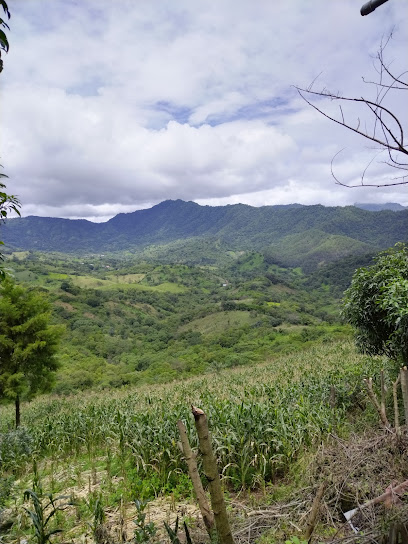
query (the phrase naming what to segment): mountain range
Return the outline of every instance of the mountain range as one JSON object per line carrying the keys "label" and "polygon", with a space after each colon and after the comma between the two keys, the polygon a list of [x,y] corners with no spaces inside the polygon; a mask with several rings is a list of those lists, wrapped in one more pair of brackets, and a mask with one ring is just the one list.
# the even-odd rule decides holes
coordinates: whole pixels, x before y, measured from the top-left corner
{"label": "mountain range", "polygon": [[168,200],[150,208],[125,214],[121,213],[104,223],[95,223],[85,220],[76,220],[30,216],[22,218],[9,219],[1,227],[1,237],[9,249],[51,251],[71,253],[104,253],[120,251],[141,251],[152,246],[170,249],[174,245],[174,252],[180,254],[180,247],[190,247],[197,256],[204,247],[214,249],[214,244],[223,249],[234,251],[250,250],[263,251],[271,258],[288,266],[304,265],[308,268],[315,268],[321,263],[332,261],[348,255],[372,253],[407,239],[408,229],[408,210],[394,211],[390,210],[370,211],[355,206],[339,207],[288,205],[253,207],[241,204],[213,207],[180,200]]}

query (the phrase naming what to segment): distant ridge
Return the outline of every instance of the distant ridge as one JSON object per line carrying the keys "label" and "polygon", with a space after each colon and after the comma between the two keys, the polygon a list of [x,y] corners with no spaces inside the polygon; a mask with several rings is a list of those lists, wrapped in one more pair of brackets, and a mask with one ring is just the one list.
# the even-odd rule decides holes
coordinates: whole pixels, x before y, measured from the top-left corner
{"label": "distant ridge", "polygon": [[402,206],[401,204],[397,203],[372,204],[370,203],[355,203],[354,205],[355,207],[369,211],[380,211],[385,210],[398,211],[402,211],[408,209],[408,207]]}
{"label": "distant ridge", "polygon": [[194,254],[199,256],[205,244],[214,243],[226,250],[268,251],[277,261],[297,266],[307,257],[310,267],[348,255],[375,252],[408,238],[408,209],[397,212],[386,210],[374,212],[352,206],[342,207],[307,206],[299,205],[253,207],[241,204],[213,207],[180,200],[167,200],[151,208],[125,214],[121,213],[104,223],[94,223],[84,220],[73,220],[32,216],[7,220],[5,225],[1,226],[1,238],[9,249],[52,251],[71,253],[105,253],[117,251],[139,251],[151,246],[159,247],[171,244],[188,244]]}

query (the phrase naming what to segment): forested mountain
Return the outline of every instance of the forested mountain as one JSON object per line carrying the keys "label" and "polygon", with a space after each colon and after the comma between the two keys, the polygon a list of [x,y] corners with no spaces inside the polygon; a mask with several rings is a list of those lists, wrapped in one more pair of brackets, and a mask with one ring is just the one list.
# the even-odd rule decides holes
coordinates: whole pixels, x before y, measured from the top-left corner
{"label": "forested mountain", "polygon": [[[88,221],[38,217],[33,216],[8,220],[5,226],[1,227],[3,239],[8,247],[26,250],[59,251],[70,253],[92,252],[103,253],[127,250],[139,252],[156,245],[156,256],[160,257],[163,250],[168,252],[168,244],[177,244],[183,241],[181,262],[198,262],[197,258],[207,258],[207,265],[211,260],[210,254],[216,250],[217,244],[227,251],[254,250],[267,250],[270,259],[275,259],[285,266],[305,266],[311,271],[319,264],[352,254],[363,254],[391,246],[407,238],[408,226],[408,210],[396,212],[388,210],[373,212],[354,207],[325,207],[321,205],[307,206],[298,205],[253,207],[241,204],[216,207],[203,206],[190,202],[168,200],[151,208],[127,214],[120,214],[104,223],[93,223]],[[186,245],[191,248],[189,260],[185,258]]]}
{"label": "forested mountain", "polygon": [[393,211],[402,211],[408,209],[408,207],[406,206],[402,206],[401,204],[397,203],[388,202],[388,203],[381,204],[367,203],[355,203],[354,206],[363,209],[370,211],[392,210]]}

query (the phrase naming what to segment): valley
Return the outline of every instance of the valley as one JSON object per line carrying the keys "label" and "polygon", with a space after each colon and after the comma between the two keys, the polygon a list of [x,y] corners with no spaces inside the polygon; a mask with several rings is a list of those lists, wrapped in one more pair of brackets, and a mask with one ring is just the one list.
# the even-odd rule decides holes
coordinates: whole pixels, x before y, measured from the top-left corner
{"label": "valley", "polygon": [[[260,544],[294,543],[303,535],[305,521],[319,487],[326,486],[323,512],[316,528],[316,542],[354,542],[353,533],[342,517],[345,511],[382,493],[391,479],[402,482],[406,468],[404,442],[390,441],[378,425],[378,415],[363,384],[371,376],[377,388],[383,378],[388,386],[386,409],[392,411],[392,387],[396,370],[394,361],[356,352],[352,328],[341,319],[342,297],[358,267],[372,265],[379,248],[401,235],[405,211],[374,212],[347,210],[343,221],[329,231],[327,218],[302,233],[288,230],[272,242],[265,225],[249,235],[250,219],[243,220],[241,233],[190,236],[168,239],[165,227],[144,234],[136,245],[131,229],[109,242],[110,251],[80,248],[76,251],[54,250],[63,238],[68,241],[71,227],[43,238],[41,252],[26,241],[27,231],[16,246],[6,246],[4,268],[17,282],[45,295],[51,304],[51,323],[64,328],[57,355],[58,365],[48,393],[32,399],[22,397],[21,426],[14,430],[14,406],[3,401],[0,407],[0,509],[0,534],[5,543],[13,544],[34,535],[23,493],[28,488],[32,504],[50,514],[52,505],[44,506],[49,493],[57,506],[49,527],[63,532],[52,536],[52,542],[82,542],[84,538],[103,543],[156,541],[143,524],[146,518],[164,541],[163,519],[174,525],[177,515],[189,524],[194,543],[208,540],[194,504],[194,493],[178,443],[177,420],[184,421],[192,447],[198,449],[190,404],[206,410],[236,542],[256,542]],[[373,233],[372,225],[358,230],[360,239],[349,237],[347,219],[361,213],[395,220],[383,223],[381,236]],[[372,511],[370,520],[359,520],[364,535],[380,528],[385,519],[380,511]],[[178,202],[164,204],[165,215],[169,209],[209,211]],[[368,478],[365,465],[366,459],[380,477]],[[284,207],[284,213],[306,212],[297,207]],[[25,218],[19,224],[34,225],[37,218]]]}
{"label": "valley", "polygon": [[94,255],[80,258],[55,253],[17,252],[8,256],[7,265],[18,281],[26,282],[47,292],[53,304],[54,322],[66,326],[59,355],[61,364],[54,390],[60,393],[98,387],[118,387],[131,384],[156,383],[182,378],[217,368],[225,368],[261,362],[273,354],[299,350],[315,341],[347,337],[351,331],[340,323],[336,280],[310,288],[314,276],[306,276],[302,272],[272,264],[261,253],[245,252],[228,265],[212,266],[177,264],[157,264],[129,256]]}

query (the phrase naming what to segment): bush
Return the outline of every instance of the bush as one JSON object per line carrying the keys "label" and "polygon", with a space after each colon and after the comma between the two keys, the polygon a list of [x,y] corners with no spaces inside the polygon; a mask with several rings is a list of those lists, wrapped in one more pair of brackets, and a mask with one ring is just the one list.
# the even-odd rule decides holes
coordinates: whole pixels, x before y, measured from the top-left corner
{"label": "bush", "polygon": [[6,470],[11,467],[14,467],[31,456],[33,452],[33,440],[27,429],[20,427],[18,429],[0,434],[0,467],[2,470]]}

